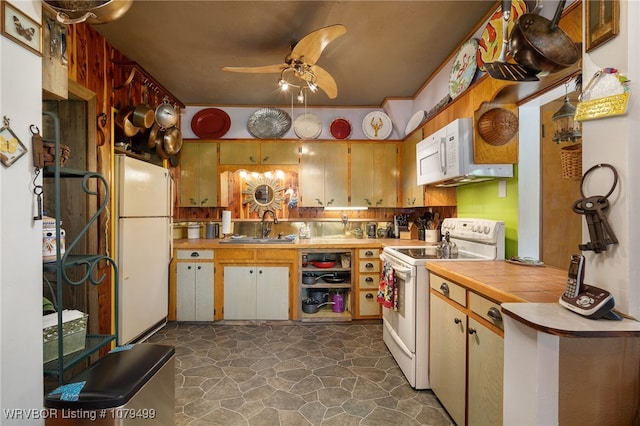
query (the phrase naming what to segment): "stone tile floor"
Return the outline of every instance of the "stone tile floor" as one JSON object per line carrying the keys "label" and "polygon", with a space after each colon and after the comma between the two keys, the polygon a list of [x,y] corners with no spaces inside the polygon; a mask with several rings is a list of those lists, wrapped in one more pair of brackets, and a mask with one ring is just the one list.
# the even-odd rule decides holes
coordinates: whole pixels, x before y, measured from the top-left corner
{"label": "stone tile floor", "polygon": [[416,391],[410,387],[382,340],[382,326],[378,324],[230,324],[212,323],[200,324],[171,322],[150,338],[149,342],[174,345],[176,350],[176,425],[323,425],[452,425],[452,421],[431,391]]}

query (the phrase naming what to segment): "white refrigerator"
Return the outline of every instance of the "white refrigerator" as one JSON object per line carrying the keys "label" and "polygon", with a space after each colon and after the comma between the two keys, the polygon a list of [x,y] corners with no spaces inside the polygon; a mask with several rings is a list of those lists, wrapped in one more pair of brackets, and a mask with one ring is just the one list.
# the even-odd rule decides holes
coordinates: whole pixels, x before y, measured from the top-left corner
{"label": "white refrigerator", "polygon": [[172,245],[171,221],[172,209],[172,182],[168,169],[123,155],[115,155],[115,194],[117,218],[116,229],[117,264],[119,269],[118,290],[118,341],[120,345],[143,340],[165,324],[168,312],[168,287]]}

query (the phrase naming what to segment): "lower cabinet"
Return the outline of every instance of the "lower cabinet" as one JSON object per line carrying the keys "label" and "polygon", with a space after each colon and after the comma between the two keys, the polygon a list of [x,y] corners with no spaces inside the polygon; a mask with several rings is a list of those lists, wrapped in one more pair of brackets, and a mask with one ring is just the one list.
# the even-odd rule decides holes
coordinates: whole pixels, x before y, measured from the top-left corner
{"label": "lower cabinet", "polygon": [[502,319],[498,304],[466,289],[460,285],[431,273],[429,277],[431,289],[430,314],[430,381],[433,391],[454,420],[457,425],[479,425],[502,424],[503,379],[504,351]]}
{"label": "lower cabinet", "polygon": [[214,321],[214,273],[213,250],[176,250],[176,255],[174,260],[175,276],[175,321]]}
{"label": "lower cabinet", "polygon": [[280,266],[224,266],[224,302],[223,315],[224,319],[237,320],[289,320],[289,268]]}

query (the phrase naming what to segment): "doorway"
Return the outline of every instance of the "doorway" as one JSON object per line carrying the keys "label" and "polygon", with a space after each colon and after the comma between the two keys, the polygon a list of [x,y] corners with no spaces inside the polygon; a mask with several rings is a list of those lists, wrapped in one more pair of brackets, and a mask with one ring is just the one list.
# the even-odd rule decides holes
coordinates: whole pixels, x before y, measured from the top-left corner
{"label": "doorway", "polygon": [[[566,142],[559,145],[552,141],[554,127],[551,118],[560,107],[566,93],[565,85],[561,85],[526,103],[519,107],[519,145],[518,182],[519,201],[518,226],[518,256],[538,259],[551,266],[567,267],[570,254],[577,251],[582,238],[582,217],[572,211],[571,207],[576,200],[580,198],[579,181],[571,181],[563,182],[559,152]],[[571,80],[569,88],[574,86]],[[569,93],[570,98],[576,94]]]}

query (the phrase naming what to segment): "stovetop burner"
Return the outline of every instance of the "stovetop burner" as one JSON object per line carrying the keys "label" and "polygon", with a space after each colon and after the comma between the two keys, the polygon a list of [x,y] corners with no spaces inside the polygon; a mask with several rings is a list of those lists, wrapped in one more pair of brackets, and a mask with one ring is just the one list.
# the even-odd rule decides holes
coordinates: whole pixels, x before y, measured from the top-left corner
{"label": "stovetop burner", "polygon": [[[435,246],[433,247],[426,247],[404,248],[395,248],[396,251],[403,254],[415,259],[441,259],[437,250]],[[475,258],[478,256],[473,256],[463,253],[458,252],[450,257],[449,259],[470,259]]]}

